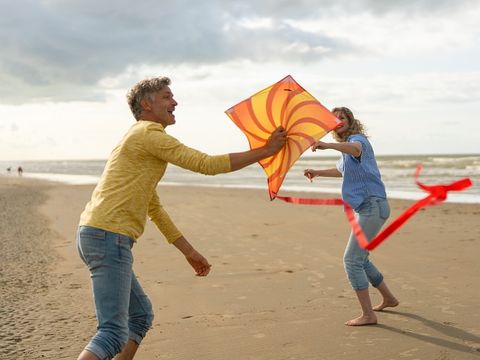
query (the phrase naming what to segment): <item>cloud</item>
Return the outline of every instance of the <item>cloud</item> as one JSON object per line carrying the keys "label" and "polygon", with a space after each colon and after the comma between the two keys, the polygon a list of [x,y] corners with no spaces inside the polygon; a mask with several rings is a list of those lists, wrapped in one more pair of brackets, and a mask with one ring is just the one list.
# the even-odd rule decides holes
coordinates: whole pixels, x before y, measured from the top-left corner
{"label": "cloud", "polygon": [[366,0],[360,1],[360,5],[375,13],[381,13],[400,12],[411,15],[414,14],[421,14],[425,15],[434,14],[447,14],[469,6],[476,3],[476,0],[461,0],[457,1],[445,0],[406,0],[402,1],[392,0],[384,0],[380,1],[374,0]]}
{"label": "cloud", "polygon": [[[31,102],[83,100],[87,101],[104,100],[106,95],[102,80],[115,78],[133,67],[184,64],[195,66],[245,60],[264,63],[280,62],[284,61],[306,63],[318,62],[344,55],[365,52],[363,46],[355,45],[349,38],[322,30],[314,32],[295,25],[295,21],[310,20],[332,22],[332,16],[368,13],[406,12],[411,11],[430,13],[432,5],[437,13],[451,8],[451,1],[403,1],[401,7],[394,0],[381,2],[370,0],[357,1],[354,6],[348,1],[279,0],[230,2],[221,0],[189,1],[185,0],[171,1],[144,0],[133,3],[127,0],[107,1],[79,0],[28,0],[24,1],[1,1],[0,12],[7,15],[0,20],[0,41],[3,47],[0,59],[0,102],[18,104]],[[455,6],[459,8],[471,2],[458,0]]]}
{"label": "cloud", "polygon": [[1,3],[0,10],[3,14],[10,14],[9,20],[2,20],[0,39],[3,46],[0,62],[0,98],[7,102],[18,102],[79,99],[90,100],[97,98],[99,94],[92,91],[101,79],[120,74],[130,66],[181,63],[201,64],[206,63],[213,64],[236,59],[248,59],[259,61],[281,60],[285,58],[304,61],[328,56],[331,52],[348,50],[348,44],[338,43],[324,36],[315,36],[284,23],[281,18],[272,19],[272,27],[245,27],[245,20],[252,14],[246,9],[239,12],[243,15],[238,19],[233,8],[224,8],[220,2],[210,1],[215,6],[205,6],[204,3],[183,1],[169,2],[144,1],[132,8],[130,2],[122,1],[111,2],[75,1],[26,1],[22,2]]}

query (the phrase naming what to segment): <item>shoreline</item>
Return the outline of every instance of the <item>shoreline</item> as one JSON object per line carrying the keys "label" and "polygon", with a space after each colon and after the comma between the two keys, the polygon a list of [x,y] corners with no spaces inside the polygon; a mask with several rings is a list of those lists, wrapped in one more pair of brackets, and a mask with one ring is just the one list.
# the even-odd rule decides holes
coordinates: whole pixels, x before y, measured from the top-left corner
{"label": "shoreline", "polygon": [[[89,185],[94,186],[100,178],[95,176],[87,175],[51,174],[36,174],[32,173],[22,176],[24,178],[55,183],[59,185]],[[264,190],[268,197],[267,185],[250,185],[214,184],[163,181],[157,186],[162,187],[188,187],[211,188],[239,190]],[[292,185],[286,185],[282,187],[282,196],[289,196],[284,193],[297,193],[299,197],[304,197],[308,195],[311,197],[318,198],[324,195],[328,196],[332,194],[341,198],[340,188],[313,188],[309,189]],[[387,187],[387,196],[389,200],[396,200],[417,201],[427,196],[428,194],[419,190],[414,192],[407,190],[395,190],[389,191]],[[480,195],[470,194],[452,191],[444,202],[454,204],[480,204]],[[8,176],[0,175],[0,178],[17,178],[16,174]],[[474,181],[473,186],[477,186]]]}
{"label": "shoreline", "polygon": [[[401,229],[372,252],[372,258],[384,273],[389,284],[401,303],[399,307],[378,314],[380,325],[360,328],[345,327],[342,322],[358,315],[358,305],[343,272],[342,256],[349,230],[341,206],[301,206],[269,201],[266,191],[219,188],[171,187],[161,185],[158,190],[162,204],[185,235],[213,264],[212,273],[207,278],[197,278],[175,248],[168,244],[152,223],[147,224],[145,232],[134,246],[134,270],[153,304],[155,313],[154,325],[140,348],[136,359],[198,359],[202,360],[245,359],[295,359],[408,358],[480,359],[480,315],[476,310],[479,301],[478,284],[480,242],[478,220],[480,204],[447,204],[427,208],[416,215]],[[22,246],[32,246],[31,254],[51,254],[46,267],[37,256],[25,271],[29,274],[43,274],[47,286],[42,290],[10,282],[2,290],[2,294],[20,289],[30,295],[11,304],[9,321],[2,329],[8,337],[0,337],[2,348],[16,349],[7,359],[70,359],[76,357],[95,330],[95,323],[88,272],[76,253],[75,233],[79,215],[91,195],[93,185],[66,185],[23,178],[6,181],[0,176],[1,199],[8,199],[9,222],[15,217],[12,229],[24,229],[21,242],[3,223],[2,238],[14,253],[24,253]],[[391,200],[392,219],[413,202],[406,200]],[[22,275],[15,270],[23,266],[21,257],[8,262],[13,281]],[[380,299],[372,288],[372,300],[376,303]]]}

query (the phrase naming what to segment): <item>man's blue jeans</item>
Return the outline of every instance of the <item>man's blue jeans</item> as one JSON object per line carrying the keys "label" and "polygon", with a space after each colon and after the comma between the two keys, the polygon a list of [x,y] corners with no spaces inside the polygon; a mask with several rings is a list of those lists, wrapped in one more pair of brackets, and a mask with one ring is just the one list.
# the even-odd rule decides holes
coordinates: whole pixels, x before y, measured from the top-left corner
{"label": "man's blue jeans", "polygon": [[134,242],[130,237],[89,226],[80,226],[77,233],[77,247],[80,256],[90,270],[98,325],[96,334],[85,348],[96,355],[101,359],[111,359],[122,350],[129,338],[140,344],[152,324],[153,314],[151,303],[137,280],[132,270],[133,258],[131,250]]}
{"label": "man's blue jeans", "polygon": [[[376,288],[383,280],[383,276],[375,266],[369,259],[369,252],[359,246],[356,238],[352,231],[345,250],[344,257],[344,267],[351,285],[354,290],[362,290],[368,288],[369,281]],[[382,198],[374,197],[369,197],[355,210],[357,214],[357,220],[368,240],[374,238],[390,215],[390,208],[387,200]]]}

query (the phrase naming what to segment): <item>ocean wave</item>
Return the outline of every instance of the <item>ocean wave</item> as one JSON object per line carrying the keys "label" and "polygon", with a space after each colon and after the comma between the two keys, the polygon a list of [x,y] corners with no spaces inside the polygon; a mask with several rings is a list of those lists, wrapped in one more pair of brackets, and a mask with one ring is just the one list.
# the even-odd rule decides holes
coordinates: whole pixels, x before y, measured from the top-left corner
{"label": "ocean wave", "polygon": [[[412,198],[419,195],[410,194],[425,194],[416,187],[414,174],[418,163],[423,163],[423,168],[418,180],[427,185],[447,184],[465,177],[470,177],[475,185],[461,193],[454,196],[464,202],[480,202],[480,156],[476,155],[468,156],[425,156],[381,156],[377,157],[383,180],[391,197]],[[97,184],[107,160],[63,160],[61,161],[31,161],[18,163],[6,162],[0,162],[0,170],[9,167],[15,168],[19,165],[23,165],[24,175],[34,177],[71,184]],[[204,176],[169,164],[162,183],[198,186],[266,189],[267,178],[262,168],[256,163],[237,172],[213,176]],[[341,183],[341,178],[316,178],[312,184],[303,176],[303,170],[307,168],[322,169],[335,167],[339,157],[317,157],[309,156],[299,159],[289,171],[282,187],[282,191],[331,192],[340,193]],[[10,176],[17,176],[16,171],[12,171]]]}

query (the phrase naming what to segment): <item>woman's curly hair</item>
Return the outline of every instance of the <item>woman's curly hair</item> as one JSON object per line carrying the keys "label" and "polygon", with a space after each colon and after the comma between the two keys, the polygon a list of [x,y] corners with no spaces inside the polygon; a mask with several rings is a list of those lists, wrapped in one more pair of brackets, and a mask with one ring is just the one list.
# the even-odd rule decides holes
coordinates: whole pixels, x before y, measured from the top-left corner
{"label": "woman's curly hair", "polygon": [[339,112],[343,114],[347,121],[349,126],[346,132],[340,135],[333,131],[332,134],[336,141],[341,142],[346,142],[349,136],[356,134],[362,134],[366,136],[366,132],[364,126],[359,120],[355,118],[351,110],[346,107],[336,107],[332,109],[332,113]]}

